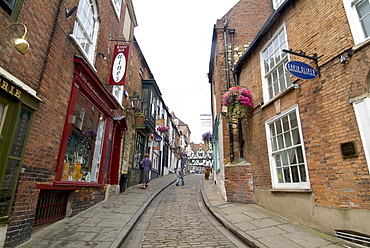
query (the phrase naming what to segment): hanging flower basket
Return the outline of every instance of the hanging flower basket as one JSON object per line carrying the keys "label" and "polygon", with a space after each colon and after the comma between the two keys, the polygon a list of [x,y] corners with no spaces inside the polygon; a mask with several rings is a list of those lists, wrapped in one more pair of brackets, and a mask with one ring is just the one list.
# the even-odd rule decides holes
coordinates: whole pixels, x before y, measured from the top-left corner
{"label": "hanging flower basket", "polygon": [[169,130],[171,128],[167,126],[161,126],[157,128],[157,131],[161,132],[162,133],[163,133]]}
{"label": "hanging flower basket", "polygon": [[247,117],[249,113],[250,109],[253,105],[252,96],[249,90],[240,87],[240,86],[230,88],[223,97],[222,106],[226,106],[227,108],[227,112],[228,116],[230,119],[235,118],[240,118]]}
{"label": "hanging flower basket", "polygon": [[203,134],[202,137],[203,141],[206,143],[210,142],[212,138],[212,134],[209,132],[207,132]]}

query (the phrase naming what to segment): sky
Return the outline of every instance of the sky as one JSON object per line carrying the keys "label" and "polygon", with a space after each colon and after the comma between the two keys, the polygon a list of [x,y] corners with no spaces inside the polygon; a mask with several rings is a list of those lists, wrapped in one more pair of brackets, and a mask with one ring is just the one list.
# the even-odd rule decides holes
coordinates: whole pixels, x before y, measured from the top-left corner
{"label": "sky", "polygon": [[201,114],[211,114],[210,86],[207,75],[209,67],[213,27],[239,0],[132,0],[138,24],[134,31],[135,36],[151,71],[160,89],[165,103],[171,112],[173,111],[177,117],[189,126],[191,133],[191,142],[202,143],[202,134],[208,131],[212,131],[212,127],[201,127]]}

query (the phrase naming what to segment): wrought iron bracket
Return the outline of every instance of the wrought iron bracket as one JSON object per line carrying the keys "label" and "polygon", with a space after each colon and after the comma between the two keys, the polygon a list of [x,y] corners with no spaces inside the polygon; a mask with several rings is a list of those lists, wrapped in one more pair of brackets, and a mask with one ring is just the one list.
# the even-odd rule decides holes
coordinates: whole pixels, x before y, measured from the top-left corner
{"label": "wrought iron bracket", "polygon": [[319,77],[321,77],[320,68],[318,64],[318,59],[325,55],[318,56],[317,53],[315,53],[311,56],[306,55],[306,53],[301,50],[299,52],[295,52],[291,49],[287,50],[288,49],[284,49],[281,51],[288,53],[298,56],[306,58],[311,60],[315,63],[317,71]]}

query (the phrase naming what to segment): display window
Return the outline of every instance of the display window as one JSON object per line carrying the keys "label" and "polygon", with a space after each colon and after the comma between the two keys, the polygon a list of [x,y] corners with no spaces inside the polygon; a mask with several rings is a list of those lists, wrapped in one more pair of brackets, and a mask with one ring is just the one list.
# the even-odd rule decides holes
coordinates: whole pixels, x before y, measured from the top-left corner
{"label": "display window", "polygon": [[110,166],[111,148],[110,142],[113,130],[113,110],[118,109],[119,105],[88,66],[82,58],[76,56],[75,61],[76,70],[67,111],[67,115],[58,157],[58,164],[55,185],[67,185],[72,184],[93,186],[94,182],[98,186],[102,186],[104,174]]}
{"label": "display window", "polygon": [[101,113],[96,109],[78,92],[76,103],[73,112],[71,130],[68,139],[67,150],[66,150],[62,173],[62,180],[74,181],[97,182],[100,166],[100,161],[102,150],[102,146],[105,129],[105,119]]}

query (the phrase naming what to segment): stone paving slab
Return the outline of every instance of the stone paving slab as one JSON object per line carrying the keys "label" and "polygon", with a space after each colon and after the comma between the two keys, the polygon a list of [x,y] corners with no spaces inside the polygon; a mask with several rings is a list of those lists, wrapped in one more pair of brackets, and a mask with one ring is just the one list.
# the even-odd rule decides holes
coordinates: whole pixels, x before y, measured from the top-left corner
{"label": "stone paving slab", "polygon": [[223,201],[220,193],[212,180],[204,181],[202,192],[202,196],[210,212],[226,227],[237,236],[251,247],[272,248],[300,248],[304,247],[309,248],[328,248],[359,247],[348,243],[340,239],[314,230],[303,226],[254,204],[231,203]]}

